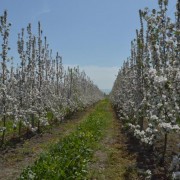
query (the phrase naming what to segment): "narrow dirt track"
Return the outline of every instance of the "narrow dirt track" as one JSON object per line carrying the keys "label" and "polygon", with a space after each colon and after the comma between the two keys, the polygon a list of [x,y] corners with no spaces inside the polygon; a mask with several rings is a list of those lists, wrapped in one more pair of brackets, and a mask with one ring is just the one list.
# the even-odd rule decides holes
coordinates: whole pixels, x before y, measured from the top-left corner
{"label": "narrow dirt track", "polygon": [[122,131],[121,123],[120,122],[117,118],[115,113],[110,104],[109,105],[106,110],[110,112],[112,114],[112,118],[110,122],[109,126],[106,131],[106,133],[100,144],[98,149],[95,153],[93,158],[93,162],[89,164],[90,171],[89,175],[89,179],[98,180],[127,180],[129,179],[134,180],[138,179],[136,172],[133,172],[133,169],[130,173],[129,168],[132,167],[136,162],[136,155],[131,153],[128,153],[127,147],[128,145],[128,141],[126,137]]}

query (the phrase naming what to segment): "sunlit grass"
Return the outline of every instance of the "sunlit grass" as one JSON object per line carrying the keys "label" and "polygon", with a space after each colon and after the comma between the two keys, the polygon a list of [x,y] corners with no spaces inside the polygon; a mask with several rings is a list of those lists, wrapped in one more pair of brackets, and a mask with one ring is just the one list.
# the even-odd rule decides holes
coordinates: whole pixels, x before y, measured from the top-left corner
{"label": "sunlit grass", "polygon": [[108,125],[110,117],[110,113],[105,109],[107,109],[108,101],[104,100],[97,104],[94,111],[80,124],[76,130],[60,140],[58,143],[52,145],[46,153],[42,153],[40,157],[33,166],[26,168],[21,175],[19,179],[29,179],[31,176],[35,179],[84,179],[88,173],[87,168],[88,163],[91,159],[95,148],[105,132],[105,130]]}

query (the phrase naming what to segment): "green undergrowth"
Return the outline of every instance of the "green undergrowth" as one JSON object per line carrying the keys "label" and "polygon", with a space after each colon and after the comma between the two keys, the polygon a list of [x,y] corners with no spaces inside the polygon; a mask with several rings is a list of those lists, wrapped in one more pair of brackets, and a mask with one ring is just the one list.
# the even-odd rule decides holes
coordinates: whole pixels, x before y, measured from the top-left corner
{"label": "green undergrowth", "polygon": [[48,151],[41,154],[39,159],[35,161],[34,165],[27,167],[21,174],[19,179],[29,179],[42,180],[42,179],[46,180],[54,179],[52,180],[77,179],[86,179],[87,173],[87,166],[88,162],[92,159],[93,153],[95,149],[98,145],[98,143],[103,136],[109,123],[111,115],[109,111],[107,111],[109,104],[108,100],[101,100],[95,107],[94,111],[90,113],[88,117],[84,119],[84,121],[78,126],[76,130],[60,140],[58,143],[54,144],[50,147]]}

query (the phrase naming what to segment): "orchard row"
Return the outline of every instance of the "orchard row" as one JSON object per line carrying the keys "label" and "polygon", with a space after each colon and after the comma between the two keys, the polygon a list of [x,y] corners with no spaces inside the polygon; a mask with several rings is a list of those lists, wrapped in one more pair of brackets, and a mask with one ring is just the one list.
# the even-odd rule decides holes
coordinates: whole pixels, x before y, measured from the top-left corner
{"label": "orchard row", "polygon": [[[163,152],[159,153],[159,158],[161,163],[166,163],[166,156],[167,146],[172,142],[168,142],[168,135],[174,132],[174,138],[175,142],[180,143],[178,137],[180,130],[179,123],[180,125],[180,0],[177,1],[175,14],[176,20],[174,23],[167,14],[168,0],[158,0],[159,10],[151,10],[147,8],[139,11],[140,21],[141,26],[139,30],[136,30],[136,38],[131,43],[131,56],[124,63],[118,74],[111,93],[111,99],[117,111],[119,117],[127,127],[133,136],[135,136],[140,142],[142,146],[153,149],[158,141],[164,142],[163,145]],[[174,178],[180,174],[180,152],[177,151],[175,157],[167,157],[172,159],[172,163],[168,170],[173,173]],[[152,173],[148,171],[150,175]]]}
{"label": "orchard row", "polygon": [[38,34],[34,35],[32,32],[31,24],[28,24],[27,28],[22,30],[18,35],[17,46],[19,57],[14,57],[16,63],[20,64],[16,66],[13,65],[13,58],[9,58],[8,54],[10,50],[9,43],[10,31],[11,23],[8,22],[7,15],[7,11],[4,11],[4,13],[0,18],[0,42],[2,45],[0,51],[0,126],[1,144],[4,144],[7,135],[10,136],[15,134],[20,137],[22,133],[23,129],[32,132],[38,131],[39,133],[41,127],[50,124],[52,120],[62,121],[64,117],[71,113],[90,105],[101,99],[103,94],[84,72],[81,72],[78,67],[65,69],[62,64],[62,58],[57,52],[56,56],[53,56],[52,51],[49,47],[46,37],[43,37],[43,33],[40,22],[38,24]]}

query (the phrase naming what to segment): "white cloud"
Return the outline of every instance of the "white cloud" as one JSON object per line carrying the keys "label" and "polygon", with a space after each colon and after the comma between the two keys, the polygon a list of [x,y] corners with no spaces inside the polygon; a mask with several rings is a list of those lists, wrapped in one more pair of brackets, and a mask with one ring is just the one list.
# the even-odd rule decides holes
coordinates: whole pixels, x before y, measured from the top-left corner
{"label": "white cloud", "polygon": [[38,14],[38,15],[42,15],[50,12],[52,11],[49,9],[42,9]]}
{"label": "white cloud", "polygon": [[[92,65],[90,66],[79,66],[81,71],[84,70],[87,76],[89,76],[92,81],[93,79],[94,84],[99,85],[97,86],[101,89],[111,89],[118,73],[119,69],[119,67],[101,67]],[[77,65],[64,65],[65,68],[70,67],[77,67]]]}
{"label": "white cloud", "polygon": [[38,17],[51,12],[51,8],[50,10],[47,0],[44,0],[41,5],[38,9],[36,13],[35,14],[33,9],[32,13],[33,15],[32,14],[33,19],[32,17],[33,21],[38,18],[40,18]]}

